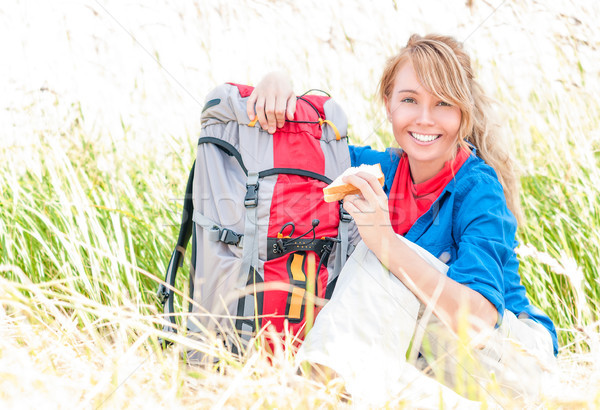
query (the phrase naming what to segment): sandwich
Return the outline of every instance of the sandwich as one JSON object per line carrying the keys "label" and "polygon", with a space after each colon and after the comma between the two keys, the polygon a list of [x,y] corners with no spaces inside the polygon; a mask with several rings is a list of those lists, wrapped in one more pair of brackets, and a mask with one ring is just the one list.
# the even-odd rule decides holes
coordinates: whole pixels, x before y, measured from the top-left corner
{"label": "sandwich", "polygon": [[373,174],[378,178],[379,183],[383,186],[385,178],[381,168],[380,164],[370,165],[364,165],[364,164],[357,167],[352,167],[347,169],[340,175],[329,185],[323,189],[325,202],[334,202],[343,199],[346,195],[359,194],[361,191],[353,185],[342,182],[342,179],[346,176],[362,172]]}

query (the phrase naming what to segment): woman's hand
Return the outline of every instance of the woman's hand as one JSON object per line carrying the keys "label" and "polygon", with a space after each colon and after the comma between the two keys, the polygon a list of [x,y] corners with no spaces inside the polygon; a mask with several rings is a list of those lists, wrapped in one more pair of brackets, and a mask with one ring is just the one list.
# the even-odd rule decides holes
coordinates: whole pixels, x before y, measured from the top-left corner
{"label": "woman's hand", "polygon": [[389,259],[390,245],[395,238],[395,234],[391,225],[389,214],[388,199],[379,182],[376,176],[368,173],[359,172],[359,173],[347,176],[343,178],[343,182],[351,184],[361,190],[361,195],[348,195],[344,200],[344,208],[353,217],[362,239],[369,249],[372,250],[382,263],[387,266]]}
{"label": "woman's hand", "polygon": [[262,128],[272,134],[276,131],[276,127],[281,128],[284,124],[287,116],[287,120],[293,120],[296,107],[296,99],[291,80],[285,72],[276,71],[268,74],[259,82],[247,100],[247,113],[250,120],[254,119],[256,115]]}

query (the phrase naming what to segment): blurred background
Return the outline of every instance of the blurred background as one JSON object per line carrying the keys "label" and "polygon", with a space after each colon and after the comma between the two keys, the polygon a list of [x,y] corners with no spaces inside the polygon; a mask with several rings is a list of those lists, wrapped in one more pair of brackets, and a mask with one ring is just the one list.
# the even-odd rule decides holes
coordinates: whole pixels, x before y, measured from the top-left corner
{"label": "blurred background", "polygon": [[[327,90],[340,101],[351,119],[352,137],[365,143],[378,127],[375,113],[382,110],[372,100],[384,61],[403,45],[411,33],[439,33],[452,35],[464,42],[478,68],[478,78],[492,95],[513,95],[521,99],[501,107],[511,113],[523,112],[522,104],[535,92],[574,92],[583,97],[598,90],[598,43],[600,28],[594,22],[600,7],[597,2],[481,0],[464,1],[285,1],[128,1],[102,0],[54,1],[16,0],[0,5],[1,52],[3,57],[1,95],[3,129],[13,143],[38,125],[52,126],[52,118],[61,119],[60,109],[76,103],[84,116],[86,129],[115,139],[123,135],[123,128],[131,129],[131,137],[146,141],[159,141],[164,134],[179,137],[198,134],[199,113],[205,94],[215,85],[228,81],[254,84],[271,69],[286,69],[292,75],[297,92],[316,86]],[[523,117],[520,138],[526,138],[528,118]],[[41,111],[30,113],[22,109],[34,106]]]}

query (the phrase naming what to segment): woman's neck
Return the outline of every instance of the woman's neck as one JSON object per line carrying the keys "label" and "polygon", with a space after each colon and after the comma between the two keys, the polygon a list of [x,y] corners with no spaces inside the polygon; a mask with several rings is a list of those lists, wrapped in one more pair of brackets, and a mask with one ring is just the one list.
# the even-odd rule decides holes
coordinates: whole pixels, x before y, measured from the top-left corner
{"label": "woman's neck", "polygon": [[425,164],[418,161],[411,161],[410,157],[408,158],[409,164],[411,177],[414,184],[419,184],[427,181],[432,178],[440,172],[443,168],[447,160],[437,161],[434,163],[427,163]]}
{"label": "woman's neck", "polygon": [[458,154],[459,147],[454,151],[450,151],[447,155],[431,161],[419,161],[408,157],[411,178],[414,184],[421,184],[436,176],[444,167],[448,161],[454,161]]}

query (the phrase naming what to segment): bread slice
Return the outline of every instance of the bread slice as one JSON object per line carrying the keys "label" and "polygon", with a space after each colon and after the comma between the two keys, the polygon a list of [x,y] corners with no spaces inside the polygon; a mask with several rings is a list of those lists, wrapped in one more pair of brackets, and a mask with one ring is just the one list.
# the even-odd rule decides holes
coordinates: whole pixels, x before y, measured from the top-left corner
{"label": "bread slice", "polygon": [[366,172],[375,175],[378,179],[379,183],[383,186],[385,178],[381,168],[380,164],[370,165],[364,165],[364,164],[357,167],[348,168],[329,185],[323,189],[325,202],[334,202],[343,199],[346,195],[359,194],[360,190],[351,184],[343,183],[342,180],[345,176],[355,174],[359,172]]}

